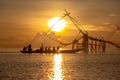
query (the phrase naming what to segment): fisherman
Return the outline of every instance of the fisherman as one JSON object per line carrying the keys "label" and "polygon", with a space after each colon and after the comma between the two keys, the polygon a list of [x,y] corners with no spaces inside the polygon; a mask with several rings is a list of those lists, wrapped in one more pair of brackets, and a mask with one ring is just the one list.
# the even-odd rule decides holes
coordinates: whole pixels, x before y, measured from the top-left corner
{"label": "fisherman", "polygon": [[49,45],[48,50],[49,54],[51,51],[51,47]]}
{"label": "fisherman", "polygon": [[40,47],[40,52],[43,52],[43,46]]}
{"label": "fisherman", "polygon": [[55,45],[53,48],[53,52],[55,52]]}
{"label": "fisherman", "polygon": [[59,50],[59,46],[57,46],[57,50]]}
{"label": "fisherman", "polygon": [[57,53],[59,53],[60,52],[59,47],[58,45],[57,47]]}
{"label": "fisherman", "polygon": [[30,43],[27,47],[28,49],[29,54],[32,50],[31,45],[31,44]]}
{"label": "fisherman", "polygon": [[47,52],[48,51],[48,47],[46,46],[45,48],[45,52]]}
{"label": "fisherman", "polygon": [[27,49],[27,47],[23,47],[23,51],[26,51]]}

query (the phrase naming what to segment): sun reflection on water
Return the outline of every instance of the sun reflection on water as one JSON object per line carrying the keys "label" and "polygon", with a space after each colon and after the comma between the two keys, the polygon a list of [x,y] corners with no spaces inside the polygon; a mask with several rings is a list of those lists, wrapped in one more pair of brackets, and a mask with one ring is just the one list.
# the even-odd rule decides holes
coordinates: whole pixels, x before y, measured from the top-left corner
{"label": "sun reflection on water", "polygon": [[55,54],[54,59],[53,73],[53,74],[50,79],[51,80],[63,80],[63,76],[62,63],[62,55],[60,54]]}

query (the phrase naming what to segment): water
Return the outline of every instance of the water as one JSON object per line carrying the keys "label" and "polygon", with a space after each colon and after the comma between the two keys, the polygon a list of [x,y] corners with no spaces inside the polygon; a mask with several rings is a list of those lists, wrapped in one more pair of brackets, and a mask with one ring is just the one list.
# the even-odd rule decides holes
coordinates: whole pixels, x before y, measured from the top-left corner
{"label": "water", "polygon": [[119,52],[113,53],[99,54],[60,54],[30,54],[32,55],[26,54],[27,55],[17,52],[1,52],[0,55],[0,80],[120,80],[120,56]]}

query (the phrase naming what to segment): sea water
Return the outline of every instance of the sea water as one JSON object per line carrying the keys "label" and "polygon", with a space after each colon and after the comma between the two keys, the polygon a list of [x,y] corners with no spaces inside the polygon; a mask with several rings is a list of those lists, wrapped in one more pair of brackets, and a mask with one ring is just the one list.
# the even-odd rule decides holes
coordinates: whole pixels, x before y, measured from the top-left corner
{"label": "sea water", "polygon": [[0,80],[120,80],[120,54],[118,49],[118,51],[116,50],[112,52],[113,51],[109,51],[105,53],[92,53],[88,54],[76,53],[70,54],[66,53],[62,54],[63,53],[57,54],[23,54],[16,50],[12,49],[5,49],[6,52],[5,53],[3,48],[2,51],[0,53]]}

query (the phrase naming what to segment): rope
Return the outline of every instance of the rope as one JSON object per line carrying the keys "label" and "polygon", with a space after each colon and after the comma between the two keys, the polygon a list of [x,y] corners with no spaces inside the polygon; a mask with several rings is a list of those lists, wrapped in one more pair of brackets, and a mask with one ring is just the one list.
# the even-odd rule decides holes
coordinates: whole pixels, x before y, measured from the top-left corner
{"label": "rope", "polygon": [[57,42],[62,45],[66,46],[72,44],[73,42],[73,41],[68,43],[64,43],[56,39],[51,37],[48,35],[46,35],[47,37]]}
{"label": "rope", "polygon": [[[84,31],[85,31],[86,33],[87,31],[86,32],[85,29],[79,24],[82,29],[79,28],[78,23],[75,19],[70,16],[70,12],[69,14],[65,9],[65,13],[64,16],[63,16],[54,24],[52,26],[47,32],[46,36],[55,41],[61,44],[62,45],[66,46],[72,44],[73,44],[74,40],[78,40],[82,38],[81,37],[78,39],[77,39],[80,34],[80,33],[85,34]],[[47,35],[55,25],[55,24],[65,17],[68,16],[69,18],[77,28],[79,31],[79,32],[75,38],[74,38],[72,42],[66,43],[64,43],[58,40],[51,37]]]}
{"label": "rope", "polygon": [[47,35],[55,25],[55,24],[60,21],[61,20],[68,15],[65,15],[63,16],[59,19],[57,20],[59,21],[55,21],[57,22],[53,24],[49,30],[47,31]]}

